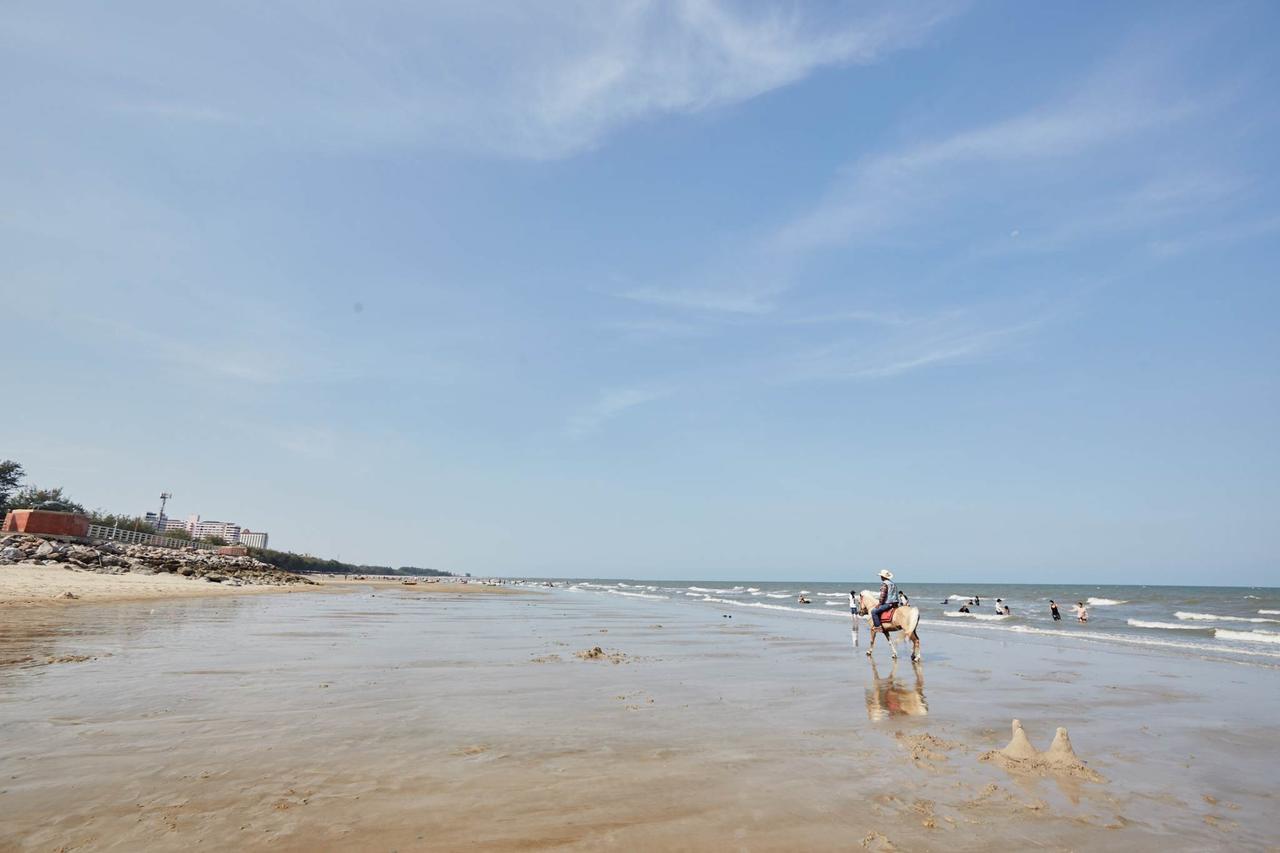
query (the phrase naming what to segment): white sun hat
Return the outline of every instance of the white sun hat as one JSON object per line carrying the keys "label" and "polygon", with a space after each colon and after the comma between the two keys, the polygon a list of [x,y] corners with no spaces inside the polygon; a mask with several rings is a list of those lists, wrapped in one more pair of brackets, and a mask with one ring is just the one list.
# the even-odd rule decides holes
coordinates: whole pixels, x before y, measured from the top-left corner
{"label": "white sun hat", "polygon": [[893,577],[893,573],[888,570],[881,570],[879,575],[882,579],[891,580]]}

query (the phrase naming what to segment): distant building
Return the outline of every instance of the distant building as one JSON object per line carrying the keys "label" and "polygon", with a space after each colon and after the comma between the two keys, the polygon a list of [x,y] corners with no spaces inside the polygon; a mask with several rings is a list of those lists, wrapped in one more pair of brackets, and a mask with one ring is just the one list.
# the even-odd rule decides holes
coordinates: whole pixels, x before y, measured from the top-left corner
{"label": "distant building", "polygon": [[268,534],[264,532],[256,532],[244,529],[235,523],[201,519],[200,515],[193,515],[184,520],[173,519],[153,512],[147,512],[144,520],[150,524],[161,534],[168,532],[180,530],[189,534],[192,539],[198,540],[213,536],[219,537],[230,544],[242,544],[250,547],[267,548]]}
{"label": "distant building", "polygon": [[268,536],[267,532],[255,532],[245,529],[240,530],[239,543],[252,548],[258,548],[263,549],[267,548]]}
{"label": "distant building", "polygon": [[194,539],[199,540],[211,537],[219,537],[228,543],[235,544],[240,542],[241,526],[228,522],[200,520],[199,516],[193,516],[188,519],[188,531]]}
{"label": "distant building", "polygon": [[161,533],[174,530],[188,530],[188,522],[181,520],[168,518],[167,516],[159,515],[153,512],[148,512],[145,516],[145,521],[153,526],[157,531]]}

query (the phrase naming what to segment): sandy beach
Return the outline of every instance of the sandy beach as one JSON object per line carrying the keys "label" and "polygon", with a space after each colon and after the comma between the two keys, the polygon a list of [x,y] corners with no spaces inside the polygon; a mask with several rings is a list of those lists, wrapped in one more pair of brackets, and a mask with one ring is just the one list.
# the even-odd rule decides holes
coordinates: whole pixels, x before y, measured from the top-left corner
{"label": "sandy beach", "polygon": [[[850,647],[847,626],[667,606],[555,591],[473,596],[493,586],[329,582],[329,594],[229,596],[7,610],[0,642],[0,769],[0,850],[354,849],[987,849],[995,838],[1015,848],[1111,850],[1275,849],[1276,761],[1276,670],[934,632],[923,665],[868,659]],[[1041,751],[1064,725],[1089,774],[1032,772],[982,758],[1007,743],[1015,715]]]}
{"label": "sandy beach", "polygon": [[[315,585],[258,584],[233,586],[172,574],[145,574],[137,573],[107,574],[78,570],[62,565],[18,564],[0,567],[0,608],[62,606],[89,603],[132,601],[153,601],[175,598],[289,593],[343,590],[355,585],[398,588],[407,586],[401,578],[374,578],[358,581],[338,576],[318,575],[310,578]],[[428,582],[424,580],[412,583],[439,594],[510,594],[511,588],[446,580]]]}

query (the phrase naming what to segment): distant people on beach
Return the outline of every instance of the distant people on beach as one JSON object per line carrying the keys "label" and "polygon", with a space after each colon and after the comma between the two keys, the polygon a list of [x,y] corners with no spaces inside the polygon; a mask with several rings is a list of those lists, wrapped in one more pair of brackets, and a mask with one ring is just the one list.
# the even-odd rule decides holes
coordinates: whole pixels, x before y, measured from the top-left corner
{"label": "distant people on beach", "polygon": [[1052,617],[1055,622],[1061,621],[1061,615],[1055,601],[1051,600],[1049,602]]}
{"label": "distant people on beach", "polygon": [[994,605],[994,611],[996,615],[1003,615],[1004,611],[1003,604],[1003,599],[997,598]]}
{"label": "distant people on beach", "polygon": [[1088,620],[1088,612],[1083,601],[1079,601],[1076,606],[1076,613],[1078,621],[1085,624]]}
{"label": "distant people on beach", "polygon": [[966,604],[962,604],[958,611],[960,613],[971,613],[969,606]]}

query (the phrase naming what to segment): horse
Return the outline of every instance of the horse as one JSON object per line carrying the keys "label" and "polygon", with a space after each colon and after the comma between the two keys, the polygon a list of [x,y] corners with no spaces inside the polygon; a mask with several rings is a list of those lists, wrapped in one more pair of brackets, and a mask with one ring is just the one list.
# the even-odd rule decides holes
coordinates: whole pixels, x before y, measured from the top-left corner
{"label": "horse", "polygon": [[[878,631],[882,629],[889,632],[900,631],[912,641],[911,661],[916,662],[921,661],[920,648],[920,641],[916,630],[920,616],[918,608],[908,605],[899,605],[892,610],[881,615],[881,629],[869,625],[871,644],[865,655],[871,657]],[[858,643],[858,625],[857,616],[869,616],[871,610],[877,606],[879,598],[878,594],[869,590],[862,590],[858,596],[858,609],[855,615],[853,630],[855,647]],[[892,657],[896,660],[898,655],[891,635],[889,640]]]}

